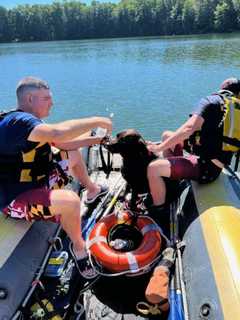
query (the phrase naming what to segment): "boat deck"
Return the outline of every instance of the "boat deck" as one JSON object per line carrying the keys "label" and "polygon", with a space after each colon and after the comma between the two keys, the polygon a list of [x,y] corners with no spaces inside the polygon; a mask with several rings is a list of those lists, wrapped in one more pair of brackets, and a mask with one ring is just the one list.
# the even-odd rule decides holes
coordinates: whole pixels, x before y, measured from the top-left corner
{"label": "boat deck", "polygon": [[[145,301],[144,293],[151,275],[149,273],[143,276],[131,277],[122,276],[120,277],[101,277],[91,290],[87,290],[82,297],[82,302],[84,306],[86,320],[100,320],[104,319],[109,320],[144,320],[151,319],[151,317],[143,317],[136,313],[136,303],[140,301]],[[101,169],[101,160],[98,153],[96,153],[93,147],[90,154],[90,161],[89,168],[91,175],[91,179],[95,182],[101,184],[106,184],[111,189],[118,178],[121,175],[120,170],[122,163],[121,155],[114,154],[113,163],[113,170],[108,178]],[[83,215],[88,211],[84,204],[84,200],[86,196],[85,192],[83,192],[82,199],[82,206],[81,211]],[[159,319],[164,319],[164,317],[159,317]],[[92,159],[94,159],[93,163],[91,163]],[[104,156],[106,157],[106,152]]]}
{"label": "boat deck", "polygon": [[[225,170],[214,183],[202,186],[193,182],[193,194],[197,202],[195,203],[193,197],[189,203],[184,231],[184,239],[186,247],[183,253],[183,264],[189,305],[190,319],[195,320],[195,314],[199,315],[200,306],[210,302],[210,306],[213,306],[212,314],[217,316],[210,319],[224,319],[222,308],[230,300],[222,294],[223,303],[219,294],[221,287],[225,290],[226,282],[219,282],[225,275],[215,276],[225,268],[219,266],[223,260],[211,257],[216,251],[216,246],[213,237],[212,227],[216,228],[216,221],[211,225],[210,221],[216,214],[218,218],[217,222],[224,218],[229,219],[231,212],[227,215],[218,208],[222,206],[234,206],[239,212],[240,202],[240,193],[236,181]],[[31,224],[27,222],[4,218],[6,217],[0,214],[0,288],[6,289],[8,293],[7,299],[0,301],[0,319],[10,319],[14,313],[31,286],[32,281],[39,271],[49,246],[49,238],[58,232],[58,227],[55,223],[37,222]],[[110,277],[102,276],[91,289],[87,290],[78,300],[84,307],[86,320],[138,320],[157,319],[153,316],[140,316],[136,311],[136,302],[145,301],[144,293],[151,274],[151,272],[141,276],[132,277],[128,276]],[[106,184],[111,190],[121,174],[120,170],[122,163],[121,156],[115,154],[113,160],[113,169],[108,178],[103,171],[97,146],[90,149],[88,167],[91,180],[99,184]],[[91,216],[91,209],[85,206],[86,193],[84,190],[81,194],[81,216]],[[221,226],[222,230],[218,235],[226,234],[226,221]],[[205,220],[206,214],[210,208],[209,220]],[[165,315],[156,317],[162,320],[167,319]],[[239,224],[238,214],[234,213],[234,217]],[[208,279],[207,283],[203,287],[200,283]],[[234,306],[224,312],[233,312]],[[213,212],[213,207],[217,209],[217,213]],[[234,228],[230,220],[229,227]],[[239,244],[234,238],[234,245]],[[198,298],[202,296],[201,305]],[[235,239],[239,238],[237,231]],[[205,232],[209,228],[209,235]],[[211,236],[212,242],[208,244]],[[240,178],[240,172],[236,173]],[[215,304],[218,308],[214,309]],[[105,152],[105,161],[107,157]]]}

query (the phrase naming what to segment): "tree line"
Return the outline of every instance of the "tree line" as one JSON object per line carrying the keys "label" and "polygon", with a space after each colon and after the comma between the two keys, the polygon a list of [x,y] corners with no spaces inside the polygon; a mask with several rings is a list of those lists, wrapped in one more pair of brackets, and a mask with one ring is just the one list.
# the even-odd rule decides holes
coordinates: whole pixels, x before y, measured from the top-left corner
{"label": "tree line", "polygon": [[101,3],[94,1],[89,5],[76,1],[65,0],[47,5],[20,5],[10,9],[0,6],[0,42],[21,41],[69,40],[91,38],[114,37],[147,36],[170,35],[193,34],[217,32],[230,32],[240,30],[240,0],[122,0],[118,4],[110,3]]}

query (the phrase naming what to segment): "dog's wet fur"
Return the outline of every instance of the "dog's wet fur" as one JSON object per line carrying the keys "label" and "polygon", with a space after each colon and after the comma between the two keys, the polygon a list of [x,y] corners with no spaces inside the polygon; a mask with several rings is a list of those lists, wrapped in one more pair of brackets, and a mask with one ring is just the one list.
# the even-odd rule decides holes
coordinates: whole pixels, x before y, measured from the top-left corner
{"label": "dog's wet fur", "polygon": [[149,187],[147,177],[147,168],[150,162],[156,159],[158,157],[147,149],[147,145],[145,141],[139,132],[133,129],[127,129],[117,134],[115,139],[110,140],[109,142],[105,144],[106,148],[112,153],[118,153],[122,156],[123,160],[122,173],[123,176],[134,193],[141,194],[149,192]]}

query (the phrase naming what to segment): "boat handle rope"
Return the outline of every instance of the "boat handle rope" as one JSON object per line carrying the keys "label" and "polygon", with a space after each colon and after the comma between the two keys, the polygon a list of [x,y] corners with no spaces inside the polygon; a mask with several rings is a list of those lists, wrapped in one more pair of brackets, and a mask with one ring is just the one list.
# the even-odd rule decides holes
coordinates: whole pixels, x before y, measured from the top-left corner
{"label": "boat handle rope", "polygon": [[94,269],[100,276],[111,277],[115,277],[125,275],[134,276],[134,274],[138,274],[138,276],[140,272],[145,272],[145,270],[147,270],[152,266],[158,262],[162,257],[162,251],[153,261],[143,267],[137,269],[133,271],[134,270],[128,270],[116,273],[105,273],[97,269],[96,265],[100,266],[96,263],[91,254],[89,254],[89,259],[91,264]]}
{"label": "boat handle rope", "polygon": [[[134,270],[128,270],[116,273],[105,273],[101,271],[98,270],[96,266],[100,267],[95,261],[90,253],[90,252],[88,249],[89,258],[91,265],[98,274],[102,276],[111,277],[115,277],[124,275],[135,276],[133,275],[140,272],[144,272],[143,273],[156,263],[162,258],[162,252],[158,255],[148,264],[143,267],[137,269],[133,271]],[[167,237],[163,234],[162,230],[159,226],[152,218],[148,216],[148,218],[152,220],[153,224],[154,223],[161,234],[161,236],[165,239],[167,247],[168,246],[170,246],[170,242]],[[107,215],[109,213],[108,208],[107,208],[102,216],[103,218],[106,214],[105,213],[107,212]],[[87,240],[87,248],[89,248],[89,243]],[[139,215],[139,217],[145,217],[145,215]]]}
{"label": "boat handle rope", "polygon": [[[48,241],[52,247],[53,247],[55,251],[59,251],[57,250],[61,251],[63,248],[63,244],[61,239],[58,235],[57,237],[52,238],[51,237]],[[59,248],[57,247],[58,245],[59,247]]]}
{"label": "boat handle rope", "polygon": [[144,315],[160,315],[162,313],[159,307],[162,304],[166,303],[169,300],[165,299],[159,304],[156,304],[152,305],[146,302],[139,302],[136,304],[136,308],[138,312]]}
{"label": "boat handle rope", "polygon": [[74,305],[74,313],[78,315],[77,316],[75,319],[76,320],[80,319],[84,312],[85,312],[84,307],[84,306],[79,300],[79,298]]}
{"label": "boat handle rope", "polygon": [[37,279],[39,280],[33,280],[31,285],[34,287],[37,287],[35,286],[39,285],[43,291],[45,291],[45,288],[41,280]]}

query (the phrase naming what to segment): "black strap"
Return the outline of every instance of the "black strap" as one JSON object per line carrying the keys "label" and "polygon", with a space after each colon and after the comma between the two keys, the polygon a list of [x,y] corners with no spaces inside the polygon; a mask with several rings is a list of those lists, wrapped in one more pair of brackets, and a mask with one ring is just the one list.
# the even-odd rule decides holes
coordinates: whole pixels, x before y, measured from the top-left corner
{"label": "black strap", "polygon": [[59,172],[61,177],[64,181],[64,185],[66,185],[70,182],[70,178],[69,177],[58,162],[54,162],[54,165]]}
{"label": "black strap", "polygon": [[234,171],[237,171],[238,169],[240,158],[240,149],[236,154],[236,158],[235,162]]}
{"label": "black strap", "polygon": [[236,138],[232,138],[225,136],[223,136],[223,142],[234,146],[240,148],[240,140],[239,140]]}
{"label": "black strap", "polygon": [[107,151],[107,165],[108,169],[107,178],[108,178],[111,172],[113,163],[113,159],[111,159],[111,156],[110,151]]}
{"label": "black strap", "polygon": [[2,120],[8,115],[15,112],[24,112],[23,110],[19,109],[12,109],[8,111],[1,110],[0,113],[0,121]]}
{"label": "black strap", "polygon": [[111,156],[109,151],[107,151],[107,163],[106,163],[103,152],[103,148],[102,144],[100,144],[99,149],[100,157],[102,164],[102,169],[105,174],[106,174],[107,177],[107,179],[112,169],[112,165]]}

